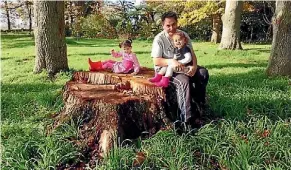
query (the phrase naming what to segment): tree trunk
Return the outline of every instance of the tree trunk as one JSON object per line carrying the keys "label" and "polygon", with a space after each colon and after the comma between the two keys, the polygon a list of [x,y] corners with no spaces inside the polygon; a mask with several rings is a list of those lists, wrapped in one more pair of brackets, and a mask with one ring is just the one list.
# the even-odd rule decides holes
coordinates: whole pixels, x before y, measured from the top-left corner
{"label": "tree trunk", "polygon": [[42,72],[42,69],[46,69],[49,74],[54,74],[62,70],[68,70],[67,52],[67,48],[65,40],[65,32],[64,27],[65,23],[64,18],[64,1],[34,1],[35,6],[34,8],[35,16],[35,43],[36,55],[34,71],[36,73]]}
{"label": "tree trunk", "polygon": [[291,22],[291,2],[289,1],[277,1],[276,4],[276,9],[275,14],[273,18],[273,38],[271,52],[267,69],[267,74],[270,75],[287,75],[291,76]]}
{"label": "tree trunk", "polygon": [[7,27],[10,32],[11,28],[11,24],[10,17],[10,13],[9,15],[10,10],[9,10],[7,1],[4,1],[5,5],[6,14],[7,20]]}
{"label": "tree trunk", "polygon": [[213,22],[213,29],[211,38],[211,42],[215,43],[219,43],[221,39],[221,26],[222,28],[221,15],[219,14],[215,14],[212,16]]}
{"label": "tree trunk", "polygon": [[223,25],[222,37],[219,49],[232,49],[230,50],[238,49],[242,49],[240,39],[240,29],[241,15],[242,11],[243,3],[244,2],[240,1],[227,0],[226,2],[225,13],[222,17]]}
{"label": "tree trunk", "polygon": [[32,31],[32,5],[31,4],[27,2],[26,5],[28,11],[29,23],[29,31]]}

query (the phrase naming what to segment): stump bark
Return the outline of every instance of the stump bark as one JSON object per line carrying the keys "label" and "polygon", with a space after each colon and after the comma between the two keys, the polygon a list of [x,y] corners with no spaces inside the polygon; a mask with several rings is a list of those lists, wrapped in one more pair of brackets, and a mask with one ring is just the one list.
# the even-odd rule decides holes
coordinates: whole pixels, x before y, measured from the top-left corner
{"label": "stump bark", "polygon": [[[162,128],[171,126],[171,122],[174,118],[170,115],[169,108],[166,108],[165,91],[146,80],[154,75],[154,70],[145,68],[142,68],[138,76],[134,76],[127,74],[116,74],[105,71],[97,72],[75,72],[71,80],[66,83],[63,90],[63,96],[64,106],[63,110],[56,115],[53,129],[66,122],[73,121],[77,121],[82,122],[80,127],[79,141],[86,146],[87,152],[92,160],[100,156],[103,157],[110,149],[114,142],[122,141],[125,139],[134,139],[138,137],[144,132],[149,133],[149,136],[155,133]],[[175,113],[177,108],[171,111]]]}

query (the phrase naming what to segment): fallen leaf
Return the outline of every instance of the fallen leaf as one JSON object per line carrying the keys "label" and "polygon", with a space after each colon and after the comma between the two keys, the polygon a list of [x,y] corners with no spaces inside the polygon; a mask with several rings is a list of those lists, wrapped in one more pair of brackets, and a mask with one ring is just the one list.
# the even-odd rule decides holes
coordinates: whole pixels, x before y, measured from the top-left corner
{"label": "fallen leaf", "polygon": [[133,163],[133,166],[139,166],[144,162],[146,158],[145,153],[141,152],[138,152],[136,155],[135,159]]}
{"label": "fallen leaf", "polygon": [[261,134],[261,137],[265,138],[269,136],[270,135],[270,131],[266,129],[267,130],[263,130],[265,131]]}

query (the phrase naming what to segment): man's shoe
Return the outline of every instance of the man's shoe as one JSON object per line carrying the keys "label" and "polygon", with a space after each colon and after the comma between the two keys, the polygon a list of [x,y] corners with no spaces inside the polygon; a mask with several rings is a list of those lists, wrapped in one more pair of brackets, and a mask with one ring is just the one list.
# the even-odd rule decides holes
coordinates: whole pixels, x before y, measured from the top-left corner
{"label": "man's shoe", "polygon": [[188,127],[186,122],[182,122],[179,120],[175,121],[173,124],[174,130],[178,135],[182,135],[182,134],[187,132],[188,131]]}
{"label": "man's shoe", "polygon": [[176,120],[173,124],[174,130],[173,128],[174,132],[175,132],[179,135],[181,135],[183,133],[182,122],[180,120]]}

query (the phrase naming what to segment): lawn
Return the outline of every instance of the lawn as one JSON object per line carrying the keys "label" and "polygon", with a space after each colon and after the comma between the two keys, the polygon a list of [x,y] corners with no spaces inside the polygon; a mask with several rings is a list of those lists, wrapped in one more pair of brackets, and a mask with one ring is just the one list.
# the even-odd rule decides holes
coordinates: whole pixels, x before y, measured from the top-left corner
{"label": "lawn", "polygon": [[[210,75],[209,84],[207,90],[207,98],[209,106],[207,117],[210,121],[194,133],[185,134],[181,136],[176,134],[171,130],[159,132],[151,138],[143,140],[138,139],[132,142],[134,144],[118,147],[123,143],[116,143],[114,148],[104,160],[95,163],[99,169],[132,169],[137,151],[146,154],[146,159],[138,168],[143,169],[232,169],[287,169],[291,167],[291,80],[285,77],[266,77],[265,72],[270,52],[270,44],[263,45],[257,44],[243,44],[244,51],[223,51],[217,50],[217,45],[206,42],[193,42],[199,64],[208,68]],[[72,137],[78,137],[78,125],[73,123],[65,124],[51,134],[47,134],[47,127],[52,124],[51,115],[59,111],[63,107],[61,92],[64,83],[70,79],[73,71],[78,70],[88,70],[87,60],[89,56],[92,60],[102,60],[110,58],[109,51],[113,48],[118,51],[118,40],[94,39],[84,39],[76,40],[72,38],[67,38],[67,47],[70,71],[57,74],[54,80],[47,78],[45,72],[38,74],[32,74],[35,54],[33,38],[26,35],[5,34],[1,36],[1,133],[1,139],[2,169],[55,169],[58,165],[73,164],[81,160],[86,162],[86,156],[81,154],[79,150],[68,139]],[[134,40],[133,48],[142,66],[152,67],[152,61],[150,55],[151,41]]]}

